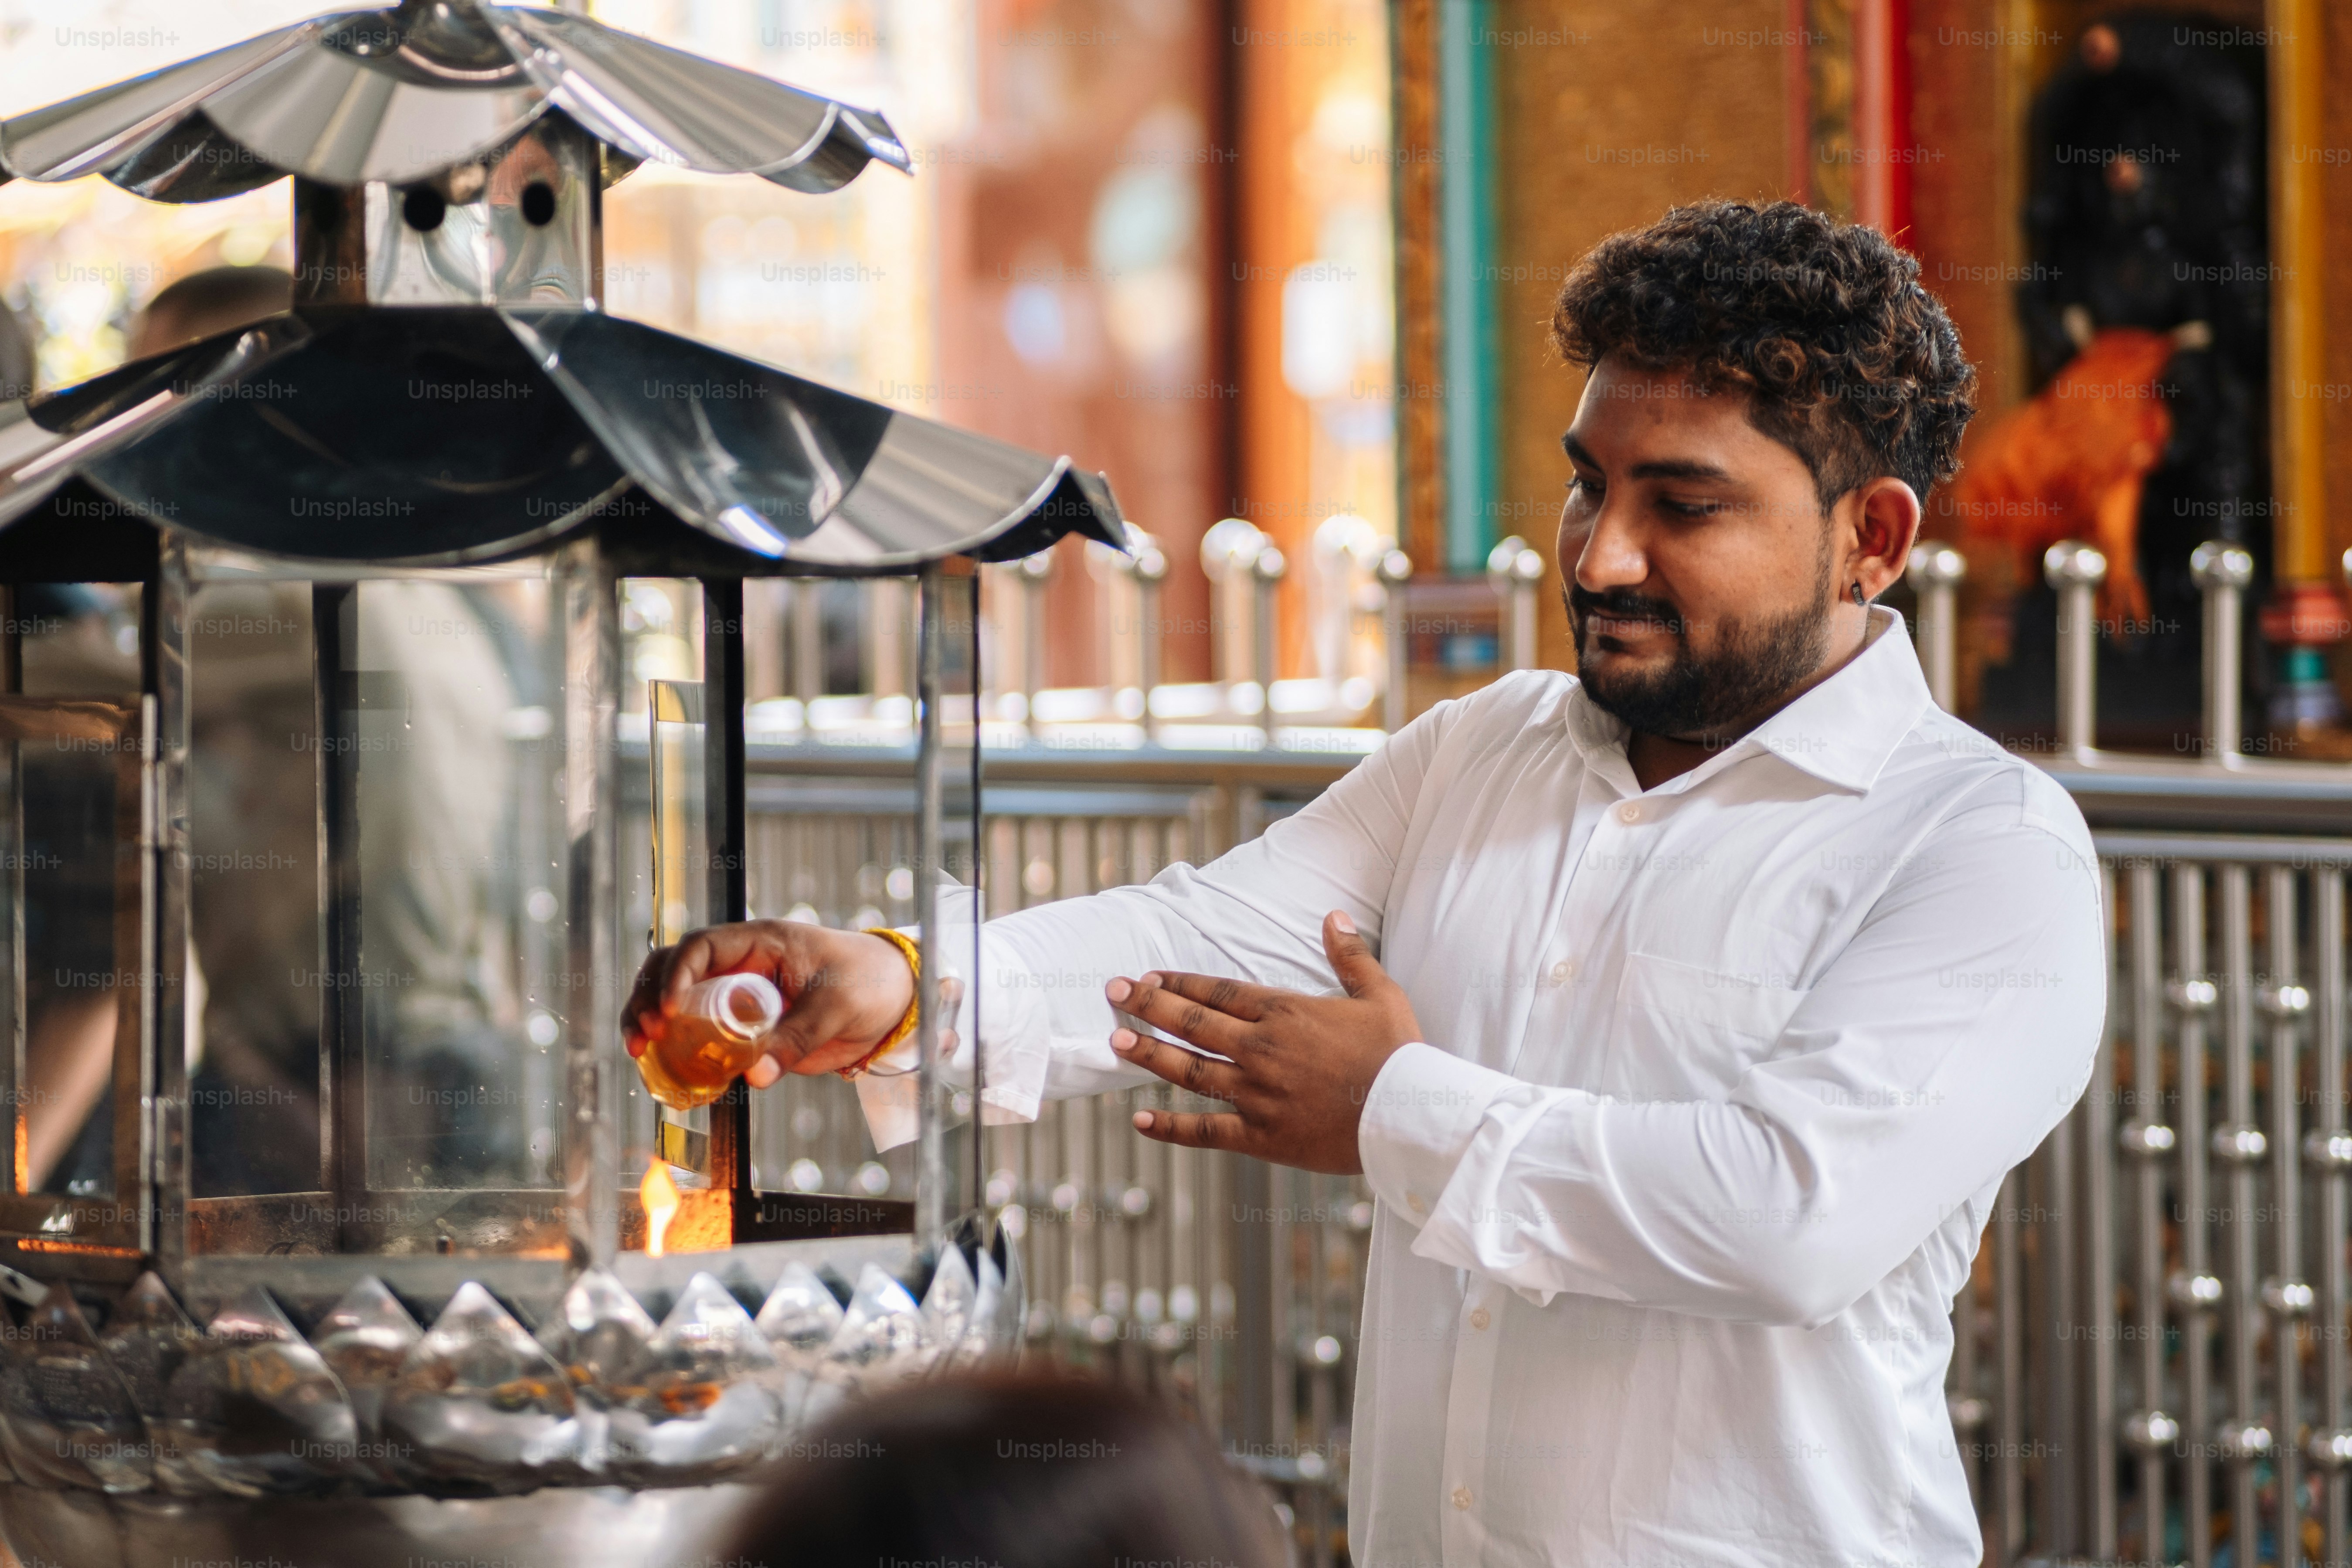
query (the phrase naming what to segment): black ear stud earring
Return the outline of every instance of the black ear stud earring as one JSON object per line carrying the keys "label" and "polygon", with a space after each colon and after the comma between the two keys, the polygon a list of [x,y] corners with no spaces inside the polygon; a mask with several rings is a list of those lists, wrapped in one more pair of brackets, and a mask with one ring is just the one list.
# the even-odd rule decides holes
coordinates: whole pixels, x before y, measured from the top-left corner
{"label": "black ear stud earring", "polygon": [[1851,593],[1853,604],[1858,607],[1864,607],[1865,604],[1864,595],[1857,579],[1851,584]]}

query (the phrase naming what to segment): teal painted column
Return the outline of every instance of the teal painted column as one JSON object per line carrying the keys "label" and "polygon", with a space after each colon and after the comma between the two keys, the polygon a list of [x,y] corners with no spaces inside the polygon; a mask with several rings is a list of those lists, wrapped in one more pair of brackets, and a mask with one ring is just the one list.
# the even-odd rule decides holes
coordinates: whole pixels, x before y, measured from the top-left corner
{"label": "teal painted column", "polygon": [[1439,0],[1437,131],[1442,157],[1439,190],[1441,347],[1444,381],[1445,493],[1443,563],[1449,574],[1482,574],[1496,535],[1488,505],[1496,491],[1496,416],[1499,366],[1489,293],[1494,274],[1493,127],[1489,0]]}

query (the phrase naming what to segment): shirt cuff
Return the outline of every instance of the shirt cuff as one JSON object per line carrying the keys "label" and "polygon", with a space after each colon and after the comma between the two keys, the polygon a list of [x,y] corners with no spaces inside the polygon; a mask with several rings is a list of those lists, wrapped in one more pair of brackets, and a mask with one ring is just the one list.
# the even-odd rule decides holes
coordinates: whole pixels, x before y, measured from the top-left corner
{"label": "shirt cuff", "polygon": [[[983,936],[987,1030],[981,1118],[983,1126],[1034,1122],[1040,1110],[1048,1055],[1039,988],[1018,953],[990,933]],[[914,1141],[919,1129],[919,1036],[914,1032],[877,1058],[853,1082],[877,1152]],[[950,1024],[959,1036],[956,1049],[942,1057],[942,1080],[957,1089],[970,1086],[974,1048],[973,1008],[982,987],[971,975],[971,926],[949,924],[942,931],[942,974],[965,980],[965,994]],[[908,928],[904,933],[919,941],[919,928]]]}
{"label": "shirt cuff", "polygon": [[1359,1128],[1360,1160],[1375,1195],[1417,1227],[1430,1217],[1490,1106],[1502,1096],[1523,1086],[1520,1080],[1465,1060],[1422,1042],[1405,1045],[1391,1056],[1369,1089]]}

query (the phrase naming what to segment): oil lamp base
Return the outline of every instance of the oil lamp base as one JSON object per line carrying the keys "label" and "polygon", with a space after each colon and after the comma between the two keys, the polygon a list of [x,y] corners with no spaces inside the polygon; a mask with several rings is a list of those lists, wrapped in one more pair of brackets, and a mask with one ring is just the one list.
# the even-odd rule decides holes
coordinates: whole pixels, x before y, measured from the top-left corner
{"label": "oil lamp base", "polygon": [[89,1490],[49,1490],[0,1483],[0,1531],[19,1562],[92,1568],[181,1568],[205,1563],[271,1565],[275,1568],[413,1568],[420,1563],[498,1563],[509,1568],[562,1568],[593,1562],[602,1568],[652,1568],[653,1564],[715,1560],[726,1530],[757,1489],[741,1484],[636,1491],[616,1488],[551,1489],[521,1496],[462,1500],[408,1497],[335,1499],[183,1499],[147,1493],[114,1496]]}

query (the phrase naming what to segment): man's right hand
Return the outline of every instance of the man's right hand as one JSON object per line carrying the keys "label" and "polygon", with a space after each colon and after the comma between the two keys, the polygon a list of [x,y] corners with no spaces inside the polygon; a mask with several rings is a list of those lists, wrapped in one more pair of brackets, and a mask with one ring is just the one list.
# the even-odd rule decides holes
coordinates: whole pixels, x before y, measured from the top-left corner
{"label": "man's right hand", "polygon": [[775,983],[786,1001],[786,1012],[761,1044],[765,1056],[744,1076],[753,1088],[766,1088],[787,1071],[814,1075],[851,1066],[866,1057],[901,1021],[916,996],[912,973],[899,950],[879,937],[795,921],[762,920],[706,927],[647,956],[620,1019],[628,1050],[633,1058],[662,1037],[689,987],[709,977],[736,973],[758,973]]}

